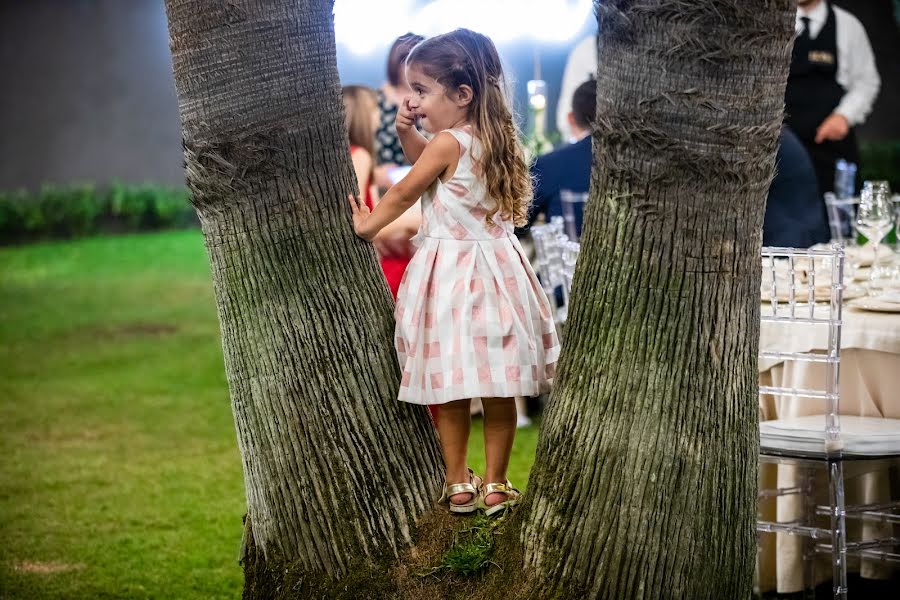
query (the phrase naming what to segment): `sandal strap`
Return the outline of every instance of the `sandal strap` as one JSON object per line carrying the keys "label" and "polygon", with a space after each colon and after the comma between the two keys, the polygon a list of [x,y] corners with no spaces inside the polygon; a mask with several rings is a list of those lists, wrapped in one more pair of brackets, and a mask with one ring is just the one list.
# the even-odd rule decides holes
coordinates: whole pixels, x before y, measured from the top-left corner
{"label": "sandal strap", "polygon": [[469,482],[465,483],[461,483],[453,484],[446,486],[444,495],[448,497],[459,494],[464,493],[476,494],[477,492],[476,487],[472,483]]}
{"label": "sandal strap", "polygon": [[483,484],[482,489],[482,495],[487,496],[493,493],[502,493],[510,497],[519,495],[519,491],[513,487],[511,483],[508,480],[504,483],[496,482]]}
{"label": "sandal strap", "polygon": [[[468,468],[469,481],[460,483],[448,484],[445,482],[439,502],[449,502],[451,496],[468,493],[472,495],[473,499],[473,503],[478,496],[478,492],[481,485],[481,480],[474,472],[471,468]],[[471,503],[463,503],[466,505]]]}

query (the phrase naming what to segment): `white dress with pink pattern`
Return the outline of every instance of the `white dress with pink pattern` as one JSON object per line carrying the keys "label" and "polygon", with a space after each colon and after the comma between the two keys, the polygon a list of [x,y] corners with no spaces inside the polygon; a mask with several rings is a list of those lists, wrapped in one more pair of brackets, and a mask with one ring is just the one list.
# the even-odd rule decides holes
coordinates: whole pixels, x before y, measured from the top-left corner
{"label": "white dress with pink pattern", "polygon": [[419,247],[404,274],[397,297],[395,344],[402,373],[399,400],[429,406],[466,398],[532,396],[549,391],[559,351],[559,343],[547,299],[513,231],[513,225],[495,214],[491,225],[485,216],[496,204],[487,195],[476,160],[481,146],[468,127],[448,130],[460,144],[460,156],[456,172],[445,184],[438,180],[422,195],[422,224],[413,242]]}

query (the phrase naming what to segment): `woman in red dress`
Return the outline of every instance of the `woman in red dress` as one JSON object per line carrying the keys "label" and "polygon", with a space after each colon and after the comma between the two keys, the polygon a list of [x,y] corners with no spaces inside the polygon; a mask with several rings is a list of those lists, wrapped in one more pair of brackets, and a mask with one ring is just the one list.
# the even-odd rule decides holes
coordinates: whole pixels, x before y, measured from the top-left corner
{"label": "woman in red dress", "polygon": [[[377,189],[374,185],[374,155],[375,133],[380,118],[377,97],[374,91],[364,86],[352,85],[343,87],[343,101],[345,113],[345,121],[349,135],[351,156],[360,192],[367,206],[372,210],[377,202]],[[417,205],[381,232],[374,242],[381,257],[381,266],[392,294],[395,299],[404,273],[413,253],[409,240],[417,232],[420,219]]]}

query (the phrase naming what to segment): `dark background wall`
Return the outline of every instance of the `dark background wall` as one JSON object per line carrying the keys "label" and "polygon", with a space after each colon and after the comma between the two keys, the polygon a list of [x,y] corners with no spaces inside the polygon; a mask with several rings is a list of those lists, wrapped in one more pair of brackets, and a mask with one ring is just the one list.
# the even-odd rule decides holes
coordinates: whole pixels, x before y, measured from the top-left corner
{"label": "dark background wall", "polygon": [[857,130],[861,140],[877,140],[900,139],[900,69],[900,0],[834,0],[834,4],[854,14],[864,26],[875,54],[876,63],[882,82],[881,90],[872,111],[865,124]]}
{"label": "dark background wall", "polygon": [[[149,180],[176,184],[183,182],[180,146],[180,127],[171,68],[163,0],[0,0],[0,189],[38,186],[43,182],[95,181],[101,183],[114,179],[137,182]],[[884,84],[876,109],[861,133],[863,139],[900,138],[900,42],[891,0],[846,0],[839,3],[858,15],[870,31]],[[385,47],[363,58],[339,47],[338,62],[343,82],[378,86],[384,78]],[[565,59],[572,44],[592,30],[591,16],[568,44],[539,44],[543,77],[548,81],[551,93],[547,125],[554,126],[556,97]],[[514,81],[517,107],[524,106],[525,82],[532,77],[534,42],[523,41],[499,46]]]}
{"label": "dark background wall", "polygon": [[22,186],[33,187],[42,182],[96,181],[105,183],[114,177],[129,181],[183,182],[180,145],[180,124],[174,87],[165,16],[161,0],[0,0],[0,73],[3,83],[0,95],[0,189]]}

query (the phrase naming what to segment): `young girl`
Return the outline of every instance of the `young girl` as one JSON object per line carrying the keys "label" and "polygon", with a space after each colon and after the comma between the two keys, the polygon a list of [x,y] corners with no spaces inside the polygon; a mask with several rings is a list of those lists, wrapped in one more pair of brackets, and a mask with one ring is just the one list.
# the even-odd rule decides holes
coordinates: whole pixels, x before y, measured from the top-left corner
{"label": "young girl", "polygon": [[[480,34],[461,29],[420,42],[407,59],[407,75],[414,94],[406,98],[397,116],[397,128],[403,148],[413,167],[406,177],[389,190],[373,212],[350,196],[355,232],[368,241],[421,197],[423,220],[415,241],[419,247],[403,279],[397,300],[395,341],[402,372],[399,401],[441,406],[437,425],[446,465],[446,480],[441,500],[449,503],[452,513],[470,513],[479,508],[491,516],[517,503],[520,495],[507,479],[506,472],[516,428],[515,395],[532,396],[549,391],[559,347],[548,303],[512,229],[526,220],[531,183],[512,117],[502,91],[503,77],[500,60],[492,41]],[[484,483],[465,466],[470,423],[469,404],[472,397],[483,398],[486,465]],[[416,118],[434,137],[428,142],[415,129]]]}
{"label": "young girl", "polygon": [[[380,120],[377,98],[374,90],[361,85],[349,85],[342,88],[345,123],[349,136],[351,156],[360,192],[367,207],[372,210],[377,202],[377,192],[374,181],[374,158],[375,132]],[[392,294],[396,298],[403,274],[410,260],[410,256],[403,243],[413,235],[419,223],[417,211],[413,210],[379,233],[379,238],[383,243],[380,252],[382,269]]]}

